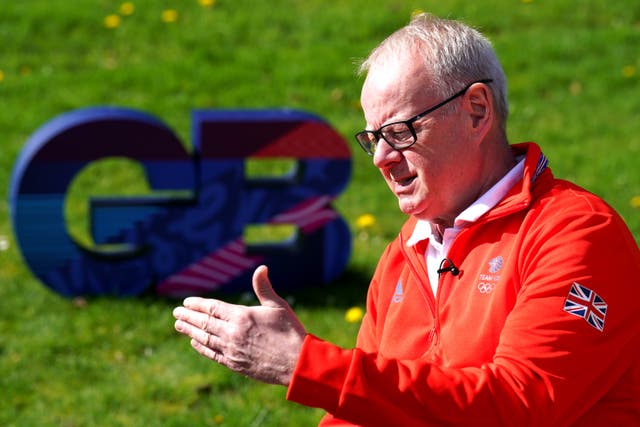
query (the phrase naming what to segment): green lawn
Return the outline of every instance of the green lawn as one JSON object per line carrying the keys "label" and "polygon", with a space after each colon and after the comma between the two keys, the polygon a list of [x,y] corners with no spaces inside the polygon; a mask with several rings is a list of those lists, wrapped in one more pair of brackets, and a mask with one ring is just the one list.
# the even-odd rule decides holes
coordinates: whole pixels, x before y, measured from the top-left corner
{"label": "green lawn", "polygon": [[[384,246],[396,233],[404,219],[369,158],[356,148],[351,136],[364,125],[359,106],[360,79],[354,75],[355,63],[390,32],[407,22],[412,12],[419,9],[454,18],[462,18],[491,37],[509,78],[511,115],[509,129],[511,142],[534,140],[542,146],[556,175],[573,180],[602,196],[620,212],[640,241],[640,84],[640,4],[636,1],[496,0],[429,2],[391,0],[371,1],[286,0],[269,2],[219,0],[208,6],[196,0],[138,0],[128,4],[106,0],[29,0],[0,2],[0,148],[0,422],[4,426],[314,426],[322,412],[284,402],[285,389],[257,384],[211,364],[191,350],[187,340],[174,332],[171,311],[178,302],[149,296],[127,299],[100,298],[68,300],[52,293],[33,277],[23,263],[11,230],[7,199],[11,170],[24,142],[40,126],[58,114],[86,106],[113,105],[144,110],[169,124],[190,147],[190,116],[192,109],[289,107],[310,111],[323,117],[352,143],[354,159],[353,180],[335,204],[353,229],[354,250],[345,276],[326,287],[288,296],[309,331],[348,347],[353,344],[358,325],[344,321],[345,310],[363,304],[367,281]],[[87,239],[85,201],[87,196],[143,192],[147,186],[135,165],[119,162],[94,165],[94,171],[80,174],[67,203],[70,232]],[[375,225],[359,230],[356,220],[365,213],[375,216]],[[251,301],[247,295],[228,297],[233,301]]]}

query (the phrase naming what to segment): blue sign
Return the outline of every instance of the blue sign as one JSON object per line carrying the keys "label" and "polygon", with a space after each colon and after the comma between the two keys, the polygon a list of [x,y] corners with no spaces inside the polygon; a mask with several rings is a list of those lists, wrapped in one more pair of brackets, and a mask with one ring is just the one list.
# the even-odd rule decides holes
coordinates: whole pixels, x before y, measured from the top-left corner
{"label": "blue sign", "polygon": [[[147,114],[129,109],[103,107],[75,110],[55,118],[36,131],[24,146],[13,171],[10,190],[10,210],[15,234],[25,262],[45,285],[66,297],[97,295],[133,296],[152,288],[159,294],[167,296],[201,295],[216,291],[236,292],[250,289],[252,271],[260,264],[268,264],[274,285],[282,289],[327,283],[343,272],[350,256],[351,238],[348,226],[332,206],[333,200],[344,190],[350,179],[351,155],[345,140],[319,117],[305,112],[286,110],[195,110],[192,119],[193,152],[189,153],[174,132],[159,120]],[[122,157],[134,160],[142,166],[152,192],[164,192],[137,197],[91,198],[89,202],[91,233],[96,247],[86,248],[70,237],[64,217],[65,196],[74,177],[90,163],[108,157]],[[296,164],[290,174],[281,177],[249,178],[245,170],[249,158],[262,159],[292,159]],[[250,225],[290,225],[297,231],[292,238],[278,243],[245,242],[244,231]]]}

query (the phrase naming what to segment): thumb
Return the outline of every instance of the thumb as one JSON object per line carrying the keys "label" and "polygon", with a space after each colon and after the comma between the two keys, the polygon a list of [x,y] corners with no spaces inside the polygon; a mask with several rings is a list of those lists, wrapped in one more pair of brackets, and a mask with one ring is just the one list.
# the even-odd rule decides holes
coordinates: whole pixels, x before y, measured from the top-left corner
{"label": "thumb", "polygon": [[276,308],[279,307],[288,307],[288,303],[284,299],[277,295],[273,289],[270,281],[268,277],[268,268],[261,264],[254,272],[252,282],[254,291],[258,299],[262,306],[267,306]]}

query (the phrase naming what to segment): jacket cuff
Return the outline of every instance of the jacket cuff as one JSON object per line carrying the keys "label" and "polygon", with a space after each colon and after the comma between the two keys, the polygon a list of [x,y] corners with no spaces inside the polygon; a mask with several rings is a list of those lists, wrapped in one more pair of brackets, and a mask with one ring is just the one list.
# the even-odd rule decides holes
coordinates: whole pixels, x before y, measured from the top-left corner
{"label": "jacket cuff", "polygon": [[321,408],[333,413],[339,405],[341,393],[349,368],[353,350],[346,350],[308,334],[304,340],[299,358],[288,389],[286,399],[307,406]]}

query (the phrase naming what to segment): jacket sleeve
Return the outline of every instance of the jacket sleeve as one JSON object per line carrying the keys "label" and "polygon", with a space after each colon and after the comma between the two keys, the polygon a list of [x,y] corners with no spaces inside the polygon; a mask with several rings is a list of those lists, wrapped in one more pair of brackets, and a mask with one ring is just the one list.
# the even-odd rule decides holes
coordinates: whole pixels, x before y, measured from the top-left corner
{"label": "jacket sleeve", "polygon": [[[456,368],[442,366],[423,360],[398,360],[381,357],[371,348],[342,349],[310,335],[306,339],[286,398],[305,405],[323,408],[337,418],[359,425],[373,426],[456,425],[492,426],[505,425],[567,425],[577,421],[617,383],[639,362],[637,350],[640,346],[639,287],[640,257],[636,243],[621,220],[614,214],[574,212],[534,225],[522,246],[519,264],[521,289],[514,308],[506,321],[493,360],[481,366]],[[605,327],[600,331],[581,317],[564,310],[569,291],[577,283],[596,293],[607,305]],[[638,395],[627,398],[625,414],[632,423],[638,421]]]}
{"label": "jacket sleeve", "polygon": [[[378,352],[378,342],[376,329],[378,314],[377,297],[379,290],[379,278],[381,274],[381,268],[388,256],[394,243],[389,244],[381,257],[376,270],[370,283],[367,298],[366,312],[359,329],[357,338],[356,347],[362,351],[367,353],[374,354]],[[350,426],[352,424],[337,418],[332,413],[327,413],[322,419],[319,426],[324,427],[331,427]],[[307,337],[314,340],[321,341],[314,337]]]}

